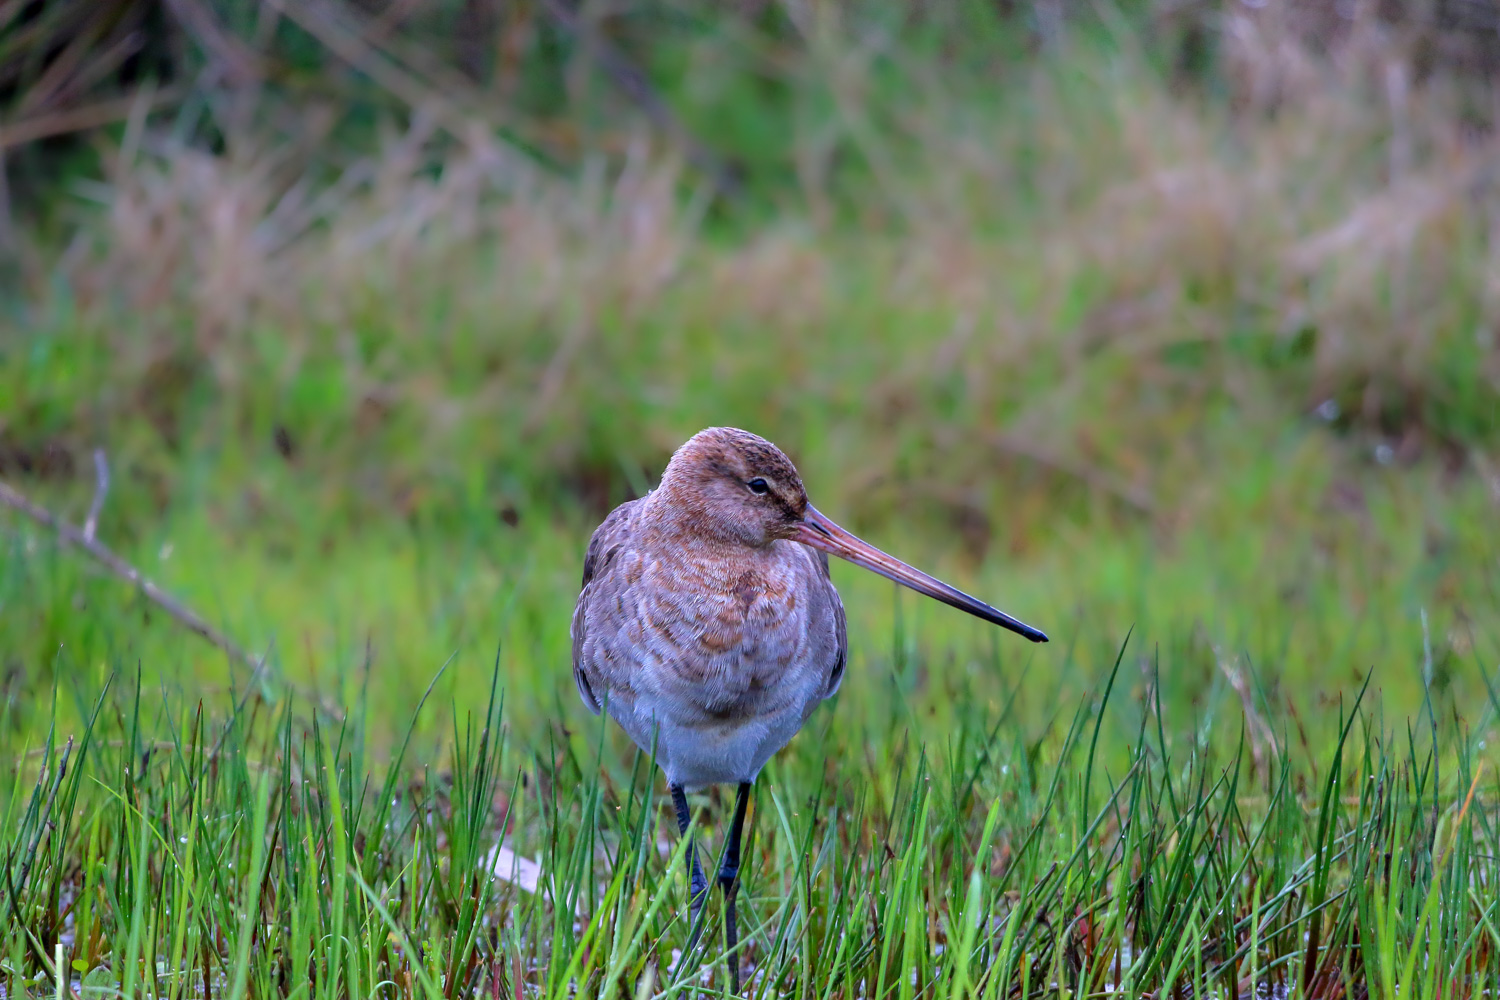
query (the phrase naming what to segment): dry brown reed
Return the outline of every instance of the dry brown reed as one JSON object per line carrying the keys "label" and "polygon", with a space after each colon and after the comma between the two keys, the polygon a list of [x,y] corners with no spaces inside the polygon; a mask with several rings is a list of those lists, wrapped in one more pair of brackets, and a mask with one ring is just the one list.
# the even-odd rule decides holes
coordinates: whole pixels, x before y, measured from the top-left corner
{"label": "dry brown reed", "polygon": [[[103,212],[89,218],[64,262],[70,289],[120,359],[119,377],[142,380],[165,349],[202,357],[219,392],[234,396],[241,378],[292,379],[312,355],[340,357],[348,369],[347,419],[404,407],[424,438],[451,451],[465,421],[497,422],[545,440],[561,470],[586,462],[601,394],[649,409],[666,392],[672,416],[625,419],[617,432],[644,436],[648,457],[681,435],[673,421],[709,402],[647,364],[694,371],[699,329],[750,341],[719,356],[720,376],[781,364],[793,386],[814,387],[895,438],[863,441],[866,485],[902,479],[903,441],[920,440],[940,466],[954,449],[988,441],[992,457],[933,479],[929,501],[951,508],[982,507],[989,462],[1017,463],[1149,512],[1161,494],[1180,444],[1216,399],[1250,422],[1320,412],[1354,431],[1361,448],[1387,439],[1407,457],[1485,447],[1500,389],[1500,189],[1494,174],[1500,143],[1464,112],[1480,83],[1420,72],[1409,41],[1367,12],[1313,47],[1280,3],[1228,8],[1221,39],[1228,101],[1174,88],[1124,28],[1107,44],[1069,41],[1008,82],[1005,100],[973,99],[893,50],[885,53],[909,82],[899,107],[877,106],[870,59],[810,57],[805,73],[830,72],[839,110],[805,150],[801,201],[731,240],[703,228],[712,188],[642,130],[619,159],[598,158],[568,178],[534,168],[479,120],[459,131],[420,109],[372,155],[354,158],[331,176],[315,141],[265,135],[241,137],[219,155],[183,146],[137,120],[113,157]],[[863,187],[818,163],[816,148],[853,150],[872,169]],[[844,372],[868,385],[857,404],[842,403],[826,382]],[[774,427],[799,412],[769,388],[764,416]],[[815,52],[861,50],[851,37],[822,37]]]}

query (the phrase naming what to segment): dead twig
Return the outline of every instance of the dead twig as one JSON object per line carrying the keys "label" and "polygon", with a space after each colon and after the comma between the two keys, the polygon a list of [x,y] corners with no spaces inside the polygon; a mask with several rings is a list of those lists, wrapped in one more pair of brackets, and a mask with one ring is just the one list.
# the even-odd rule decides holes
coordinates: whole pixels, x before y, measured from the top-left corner
{"label": "dead twig", "polygon": [[1226,656],[1216,643],[1213,647],[1217,666],[1239,698],[1249,732],[1253,764],[1256,774],[1269,776],[1267,761],[1276,757],[1278,748],[1274,731],[1270,725],[1256,709],[1254,697],[1248,679],[1240,668],[1237,659]]}
{"label": "dead twig", "polygon": [[[137,99],[135,94],[64,111],[36,116],[0,125],[0,150],[20,146],[41,139],[91,129],[126,118],[131,114]],[[157,107],[174,101],[185,93],[181,88],[166,88],[155,92],[150,105]]]}
{"label": "dead twig", "polygon": [[[264,664],[264,659],[253,656],[181,602],[144,577],[142,573],[96,539],[88,526],[81,531],[28,499],[5,483],[0,482],[0,503],[23,514],[38,524],[53,531],[64,543],[82,550],[116,576],[136,586],[144,596],[184,627],[214,645],[230,657],[247,665],[258,675]],[[107,469],[96,452],[96,469],[104,468],[100,489],[96,492],[95,504],[102,504],[103,488],[107,483]],[[97,511],[90,515],[90,526],[96,523]]]}

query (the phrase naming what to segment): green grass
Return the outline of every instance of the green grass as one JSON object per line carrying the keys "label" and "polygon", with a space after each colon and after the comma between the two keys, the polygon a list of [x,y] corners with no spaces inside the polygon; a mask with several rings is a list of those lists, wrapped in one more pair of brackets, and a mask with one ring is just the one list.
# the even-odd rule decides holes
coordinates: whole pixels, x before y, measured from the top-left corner
{"label": "green grass", "polygon": [[[860,728],[838,702],[768,767],[755,790],[740,900],[748,995],[886,996],[1243,995],[1257,984],[1285,984],[1295,995],[1473,996],[1500,986],[1495,752],[1477,733],[1434,718],[1391,719],[1363,687],[1342,702],[1334,741],[1311,749],[1278,717],[1264,738],[1231,719],[1193,733],[1168,731],[1157,685],[1132,693],[1130,644],[1117,659],[1073,664],[1100,682],[1091,693],[1036,703],[1014,681],[999,712],[982,709],[973,679],[958,671],[945,681],[959,720],[923,747],[898,693]],[[3,967],[8,995],[53,994],[58,953],[66,980],[83,995],[228,996],[690,994],[726,983],[713,904],[706,950],[673,964],[686,939],[682,855],[653,767],[596,726],[540,746],[517,740],[497,691],[464,709],[427,704],[449,735],[432,743],[408,731],[384,767],[371,754],[381,736],[358,711],[339,719],[288,696],[269,702],[248,688],[232,708],[145,690],[127,675],[107,687],[57,688],[52,716],[88,719],[66,738],[60,726],[17,762],[4,793],[10,838]],[[541,863],[541,885],[525,888],[489,875],[499,843]],[[722,822],[729,797],[711,796],[697,822]],[[3,736],[16,740],[15,715],[7,712]]]}
{"label": "green grass", "polygon": [[[1032,648],[841,565],[834,572],[850,606],[854,661],[843,691],[769,767],[757,787],[741,899],[750,990],[835,996],[1002,995],[1144,990],[1223,995],[1253,974],[1301,988],[1312,927],[1320,928],[1311,994],[1461,995],[1495,987],[1497,792],[1495,649],[1486,602],[1484,495],[1448,550],[1381,520],[1353,534],[1317,572],[1301,547],[1331,543],[1315,516],[1282,530],[1243,517],[1239,533],[1082,535],[1006,571],[980,570],[975,588],[1054,631],[1054,643]],[[412,995],[460,988],[634,994],[648,966],[655,992],[697,988],[667,972],[684,941],[685,884],[661,781],[618,731],[582,711],[567,669],[566,626],[585,529],[485,516],[455,530],[387,525],[353,531],[316,558],[317,522],[289,535],[290,555],[227,544],[207,517],[178,516],[129,551],[156,575],[272,650],[267,671],[255,678],[168,623],[135,593],[29,526],[17,523],[0,577],[6,648],[33,651],[11,659],[0,740],[13,764],[2,780],[10,874],[6,989],[50,994],[56,942],[79,985],[162,995],[309,994]],[[488,876],[502,828],[506,847],[540,862],[547,891],[534,894]],[[707,798],[708,847],[718,849],[730,796]],[[883,543],[911,556],[920,532]],[[1462,511],[1463,492],[1437,494],[1447,511]],[[481,709],[498,679],[505,706]]]}
{"label": "green grass", "polygon": [[[562,172],[517,165],[485,119],[436,133],[353,76],[307,71],[347,112],[324,138],[276,116],[280,78],[241,133],[203,140],[220,94],[97,140],[98,170],[16,231],[0,328],[0,478],[77,524],[90,508],[95,447],[113,470],[98,537],[259,656],[256,673],[181,630],[138,592],[13,512],[0,511],[0,982],[6,996],[55,994],[59,944],[66,990],[92,996],[680,995],[725,986],[715,898],[704,951],[680,961],[687,885],[659,778],[619,731],[584,712],[570,679],[568,625],[588,533],[611,505],[648,489],[673,447],[706,424],[745,425],[788,449],[818,507],[879,545],[1050,632],[1037,649],[842,564],[832,570],[850,612],[851,668],[843,687],[757,783],[740,897],[748,993],[766,997],[1251,996],[1265,982],[1318,998],[1495,996],[1500,986],[1500,533],[1500,323],[1490,137],[1458,75],[1417,78],[1399,106],[1384,83],[1412,54],[1384,34],[1354,35],[1330,62],[1270,25],[1223,36],[1212,72],[1185,83],[1139,9],[1075,19],[1049,44],[976,8],[953,22],[873,4],[836,18],[678,21],[640,59],[688,127],[749,170],[742,201],[714,200],[672,142],[609,125],[580,82],[559,114],[586,149]],[[541,865],[538,892],[490,875],[501,844]],[[704,843],[719,848],[729,799],[702,797]],[[326,55],[283,22],[276,38],[312,68]]]}

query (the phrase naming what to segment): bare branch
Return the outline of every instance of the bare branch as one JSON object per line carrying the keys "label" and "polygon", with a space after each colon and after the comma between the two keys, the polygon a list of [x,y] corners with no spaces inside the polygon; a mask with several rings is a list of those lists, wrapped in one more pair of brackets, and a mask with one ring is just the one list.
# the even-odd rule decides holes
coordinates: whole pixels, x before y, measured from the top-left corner
{"label": "bare branch", "polygon": [[[184,627],[217,647],[230,657],[247,665],[258,674],[265,659],[253,656],[211,625],[207,621],[145,577],[135,568],[89,534],[65,522],[44,508],[32,502],[5,483],[0,482],[0,504],[18,511],[37,523],[53,531],[64,543],[81,549],[116,576],[136,586],[144,596]],[[102,502],[102,494],[96,494],[96,502]]]}

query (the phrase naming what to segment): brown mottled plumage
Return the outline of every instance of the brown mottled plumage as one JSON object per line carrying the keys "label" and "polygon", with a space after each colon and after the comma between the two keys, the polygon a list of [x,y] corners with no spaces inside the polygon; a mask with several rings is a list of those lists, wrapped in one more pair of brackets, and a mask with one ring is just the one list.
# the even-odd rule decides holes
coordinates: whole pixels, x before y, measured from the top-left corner
{"label": "brown mottled plumage", "polygon": [[[763,439],[742,431],[714,428],[695,436],[673,458],[656,492],[614,510],[592,537],[585,560],[582,592],[573,619],[574,671],[580,694],[592,712],[604,705],[637,744],[649,750],[657,724],[656,754],[670,784],[690,787],[752,781],[766,760],[792,737],[818,703],[837,689],[847,650],[843,607],[829,577],[826,557],[786,537],[808,507],[799,476],[784,455]],[[744,483],[764,478],[768,492],[753,495]]]}
{"label": "brown mottled plumage", "polygon": [[[688,822],[684,788],[734,782],[740,787],[720,881],[727,896],[726,932],[731,950],[735,939],[733,896],[748,788],[767,760],[793,737],[819,703],[837,691],[847,659],[846,615],[828,572],[829,552],[1039,642],[1046,635],[881,552],[834,524],[810,505],[795,467],[779,449],[761,437],[735,428],[708,428],[676,451],[656,491],[616,508],[593,534],[585,556],[582,589],[572,620],[573,670],[580,695],[592,713],[605,708],[640,748],[654,751],[670,785],[682,829]],[[693,911],[699,911],[706,886],[690,847]]]}

